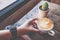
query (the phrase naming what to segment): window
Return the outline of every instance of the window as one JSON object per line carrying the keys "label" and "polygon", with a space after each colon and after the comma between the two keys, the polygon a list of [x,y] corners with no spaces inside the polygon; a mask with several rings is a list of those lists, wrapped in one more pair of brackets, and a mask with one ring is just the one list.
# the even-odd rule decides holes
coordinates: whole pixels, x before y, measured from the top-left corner
{"label": "window", "polygon": [[30,1],[28,0],[0,0],[0,22],[1,22],[5,19],[11,15],[23,6],[28,2]]}
{"label": "window", "polygon": [[9,11],[13,9],[17,6],[23,3],[25,1],[23,0],[0,0],[0,16],[1,16],[8,13]]}
{"label": "window", "polygon": [[6,7],[16,1],[18,0],[0,0],[0,10],[4,9]]}

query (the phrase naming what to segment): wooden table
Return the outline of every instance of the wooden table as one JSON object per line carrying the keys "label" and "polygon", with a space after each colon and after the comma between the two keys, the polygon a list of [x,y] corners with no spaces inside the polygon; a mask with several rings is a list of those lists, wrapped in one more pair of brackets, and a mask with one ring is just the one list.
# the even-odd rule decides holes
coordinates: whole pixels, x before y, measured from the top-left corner
{"label": "wooden table", "polygon": [[[24,35],[23,37],[25,37],[26,40],[60,40],[60,5],[52,3],[47,2],[49,3],[49,8],[50,10],[47,16],[49,17],[47,18],[51,18],[49,19],[53,20],[54,24],[54,28],[53,29],[55,32],[56,33],[54,37],[53,35],[53,37],[47,34],[41,34],[33,32],[29,33],[28,32],[29,39],[26,38],[28,36]],[[23,40],[25,39],[21,39],[20,37],[16,40]]]}
{"label": "wooden table", "polygon": [[60,0],[51,0],[51,2],[55,3],[60,4]]}
{"label": "wooden table", "polygon": [[[21,19],[24,15],[26,15],[34,6],[40,2],[41,0],[26,0],[27,2],[25,2],[21,4],[21,7],[19,3],[18,7],[16,6],[16,8],[14,8],[11,11],[7,12],[8,13],[6,16],[4,15],[3,17],[0,18],[1,20],[0,20],[1,22],[0,22],[0,28],[1,30],[4,29],[6,26],[14,24],[15,22],[17,22],[19,19]],[[8,17],[8,14],[10,15],[10,16]],[[6,19],[5,17],[7,17]],[[29,5],[29,6],[28,5]],[[10,15],[11,14],[11,15]],[[4,19],[4,20],[3,20]],[[2,20],[2,21],[1,21]]]}
{"label": "wooden table", "polygon": [[[50,3],[48,2],[49,3],[49,8],[50,8],[50,10],[48,14],[48,18],[49,18],[54,21],[54,24],[55,24],[54,29],[53,29],[56,33],[55,36],[52,37],[52,36],[49,35],[47,34],[44,34],[42,35],[42,34],[34,33],[33,31],[32,33],[28,33],[28,34],[31,40],[60,40],[60,5],[58,5],[53,3]],[[0,24],[1,27],[6,26],[7,24],[11,24],[11,23],[15,18],[18,15],[18,19],[15,20],[15,21],[19,19],[20,16],[19,15],[20,14],[20,10],[14,13],[17,14],[16,16],[14,14]],[[32,1],[32,5],[33,3],[36,3]],[[25,7],[22,7],[21,9]],[[20,38],[20,40],[23,40]],[[18,12],[19,14],[16,13]],[[30,6],[28,8],[30,8]],[[23,13],[22,11],[21,13]],[[11,18],[12,16],[13,18]],[[8,22],[6,23],[6,22]],[[4,25],[4,24],[6,24]],[[37,1],[37,0],[36,0]],[[30,3],[31,3],[31,2]],[[23,9],[24,10],[24,9]],[[25,12],[25,11],[24,11]],[[13,17],[14,16],[14,17]],[[11,18],[11,19],[10,19]],[[7,20],[8,20],[8,21]]]}
{"label": "wooden table", "polygon": [[53,35],[53,37],[47,34],[43,34],[42,36],[42,34],[34,33],[30,33],[28,34],[31,39],[32,40],[60,40],[60,5],[52,3],[47,2],[49,3],[49,6],[50,10],[48,14],[48,18],[49,18],[54,21],[54,29],[53,29],[55,32],[56,33],[54,37]]}

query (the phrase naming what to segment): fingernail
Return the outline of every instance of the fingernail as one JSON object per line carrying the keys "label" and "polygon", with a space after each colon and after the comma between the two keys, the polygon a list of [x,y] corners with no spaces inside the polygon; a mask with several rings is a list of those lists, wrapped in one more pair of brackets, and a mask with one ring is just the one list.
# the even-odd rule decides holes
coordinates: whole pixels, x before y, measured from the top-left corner
{"label": "fingernail", "polygon": [[33,27],[37,29],[38,29],[37,24],[33,24]]}

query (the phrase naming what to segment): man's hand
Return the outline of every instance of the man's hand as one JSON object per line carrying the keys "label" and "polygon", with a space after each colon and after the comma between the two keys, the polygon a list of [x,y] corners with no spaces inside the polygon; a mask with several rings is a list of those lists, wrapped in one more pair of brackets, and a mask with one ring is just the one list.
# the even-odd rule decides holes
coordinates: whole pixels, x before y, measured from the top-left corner
{"label": "man's hand", "polygon": [[31,19],[27,21],[22,25],[19,27],[18,28],[21,35],[24,35],[29,32],[41,32],[37,29],[35,28],[37,28],[37,24],[38,18],[33,18],[35,19]]}

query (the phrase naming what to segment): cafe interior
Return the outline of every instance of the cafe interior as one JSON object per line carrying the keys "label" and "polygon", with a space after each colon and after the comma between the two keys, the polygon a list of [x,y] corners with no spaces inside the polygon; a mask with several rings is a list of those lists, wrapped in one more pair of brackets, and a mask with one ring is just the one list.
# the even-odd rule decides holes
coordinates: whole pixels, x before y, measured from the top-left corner
{"label": "cafe interior", "polygon": [[[60,0],[0,0],[0,32],[1,30],[0,35],[0,40],[60,40]],[[49,19],[54,23],[49,23],[54,25],[52,27],[54,28],[52,28],[48,31],[41,29],[43,30],[40,30],[39,25],[42,21],[40,23],[38,21],[37,26],[33,25],[33,26],[36,26],[34,27],[33,28],[40,31],[36,33],[36,31],[35,33],[32,29],[30,30],[34,32],[29,32],[26,34],[25,34],[23,29],[23,34],[21,34],[21,33],[22,32],[18,31],[19,33],[17,33],[17,28],[19,29],[20,30],[19,27],[20,29],[21,24],[22,25],[28,21],[28,20],[33,19],[35,18],[39,18],[41,20],[42,19],[43,20],[45,17],[48,22],[49,20]],[[25,30],[27,29],[31,29],[28,27],[27,26]],[[9,35],[7,31],[10,30],[9,33],[10,33]],[[42,26],[45,26],[45,22],[43,22],[44,25]],[[16,35],[20,34],[22,35],[18,36]],[[41,23],[40,27],[42,25]],[[21,29],[22,28],[24,27],[21,27]],[[47,21],[46,23],[48,23]],[[16,29],[14,29],[15,27]],[[27,32],[26,30],[25,32]],[[43,10],[44,9],[46,10]],[[30,24],[32,25],[31,23]]]}

